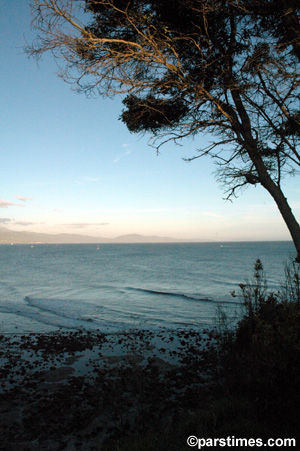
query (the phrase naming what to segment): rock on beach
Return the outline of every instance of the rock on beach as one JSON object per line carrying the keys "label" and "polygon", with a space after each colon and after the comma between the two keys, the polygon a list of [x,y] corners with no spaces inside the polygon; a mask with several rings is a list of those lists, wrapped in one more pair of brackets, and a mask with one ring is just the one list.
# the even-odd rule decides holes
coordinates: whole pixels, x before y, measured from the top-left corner
{"label": "rock on beach", "polygon": [[136,330],[117,334],[104,334],[100,332],[75,331],[44,334],[0,335],[0,448],[7,451],[12,450],[87,450],[97,449],[121,431],[126,435],[141,428],[146,416],[149,423],[158,421],[163,417],[170,422],[177,410],[187,408],[185,392],[195,390],[195,382],[206,382],[209,375],[209,355],[214,342],[208,331],[184,330],[166,330],[156,331]]}

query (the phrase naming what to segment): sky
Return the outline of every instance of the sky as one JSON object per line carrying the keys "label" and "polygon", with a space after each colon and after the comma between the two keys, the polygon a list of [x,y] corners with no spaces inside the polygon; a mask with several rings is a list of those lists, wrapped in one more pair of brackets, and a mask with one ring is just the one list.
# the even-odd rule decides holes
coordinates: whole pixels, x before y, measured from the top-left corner
{"label": "sky", "polygon": [[[112,238],[124,234],[158,235],[182,239],[223,241],[234,240],[288,240],[290,236],[278,210],[269,194],[259,187],[250,187],[232,202],[224,201],[224,192],[214,177],[215,165],[211,158],[201,158],[187,164],[182,158],[194,157],[206,138],[200,135],[182,142],[182,147],[171,144],[162,148],[159,155],[148,145],[149,135],[142,136],[130,133],[119,119],[122,108],[121,99],[88,98],[83,94],[76,93],[57,76],[58,66],[49,54],[38,63],[25,54],[23,48],[32,38],[29,0],[0,0],[0,61],[1,65],[0,78],[1,95],[0,120],[0,150],[1,166],[0,189],[0,225],[16,231],[31,231],[49,233],[71,233]],[[291,178],[284,183],[285,193],[296,216],[300,221],[300,189],[299,178]]]}

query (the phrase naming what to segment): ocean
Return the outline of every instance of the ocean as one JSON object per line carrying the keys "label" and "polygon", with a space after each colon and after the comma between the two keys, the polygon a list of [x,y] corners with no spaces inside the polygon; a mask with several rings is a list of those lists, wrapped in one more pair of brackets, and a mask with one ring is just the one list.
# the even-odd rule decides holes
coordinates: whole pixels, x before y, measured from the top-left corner
{"label": "ocean", "polygon": [[241,311],[241,298],[231,296],[232,290],[239,292],[238,284],[252,277],[254,264],[258,257],[262,260],[268,280],[268,287],[277,290],[283,281],[284,266],[294,251],[292,242],[228,242],[224,243],[122,244],[70,244],[0,245],[0,333],[24,333],[75,330],[110,332],[128,331],[134,329],[208,328],[214,324],[218,305],[230,315],[239,315]]}

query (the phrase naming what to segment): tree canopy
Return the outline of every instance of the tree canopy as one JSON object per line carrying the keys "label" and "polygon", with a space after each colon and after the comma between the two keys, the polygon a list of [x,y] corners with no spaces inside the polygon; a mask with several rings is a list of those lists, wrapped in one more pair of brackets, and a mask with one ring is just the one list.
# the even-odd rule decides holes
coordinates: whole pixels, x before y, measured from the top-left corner
{"label": "tree canopy", "polygon": [[202,133],[210,134],[212,141],[206,148],[198,149],[194,159],[208,154],[216,159],[218,178],[224,185],[228,198],[236,195],[237,190],[250,184],[260,184],[268,191],[275,201],[290,232],[300,258],[300,227],[282,190],[282,179],[287,175],[296,175],[300,167],[299,141],[300,137],[300,6],[298,0],[167,0],[151,0],[143,2],[136,0],[36,0],[31,4],[34,16],[33,26],[37,31],[37,38],[26,51],[38,57],[49,50],[64,63],[61,75],[68,82],[75,83],[77,89],[86,93],[110,96],[121,93],[124,97],[121,118],[131,132],[151,132],[153,145],[157,147],[170,140],[177,142],[185,137]]}

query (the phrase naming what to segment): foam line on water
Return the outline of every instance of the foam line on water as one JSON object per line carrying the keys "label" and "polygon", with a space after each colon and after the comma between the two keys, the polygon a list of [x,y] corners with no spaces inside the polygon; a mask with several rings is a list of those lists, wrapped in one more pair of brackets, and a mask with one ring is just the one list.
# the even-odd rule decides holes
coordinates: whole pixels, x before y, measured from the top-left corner
{"label": "foam line on water", "polygon": [[214,300],[210,298],[202,297],[198,297],[193,295],[189,295],[182,293],[173,292],[157,290],[146,289],[140,288],[130,287],[126,287],[127,290],[141,292],[148,294],[153,294],[163,296],[169,296],[183,298],[193,301],[203,302],[217,304],[235,304],[239,305],[242,303],[237,301]]}

